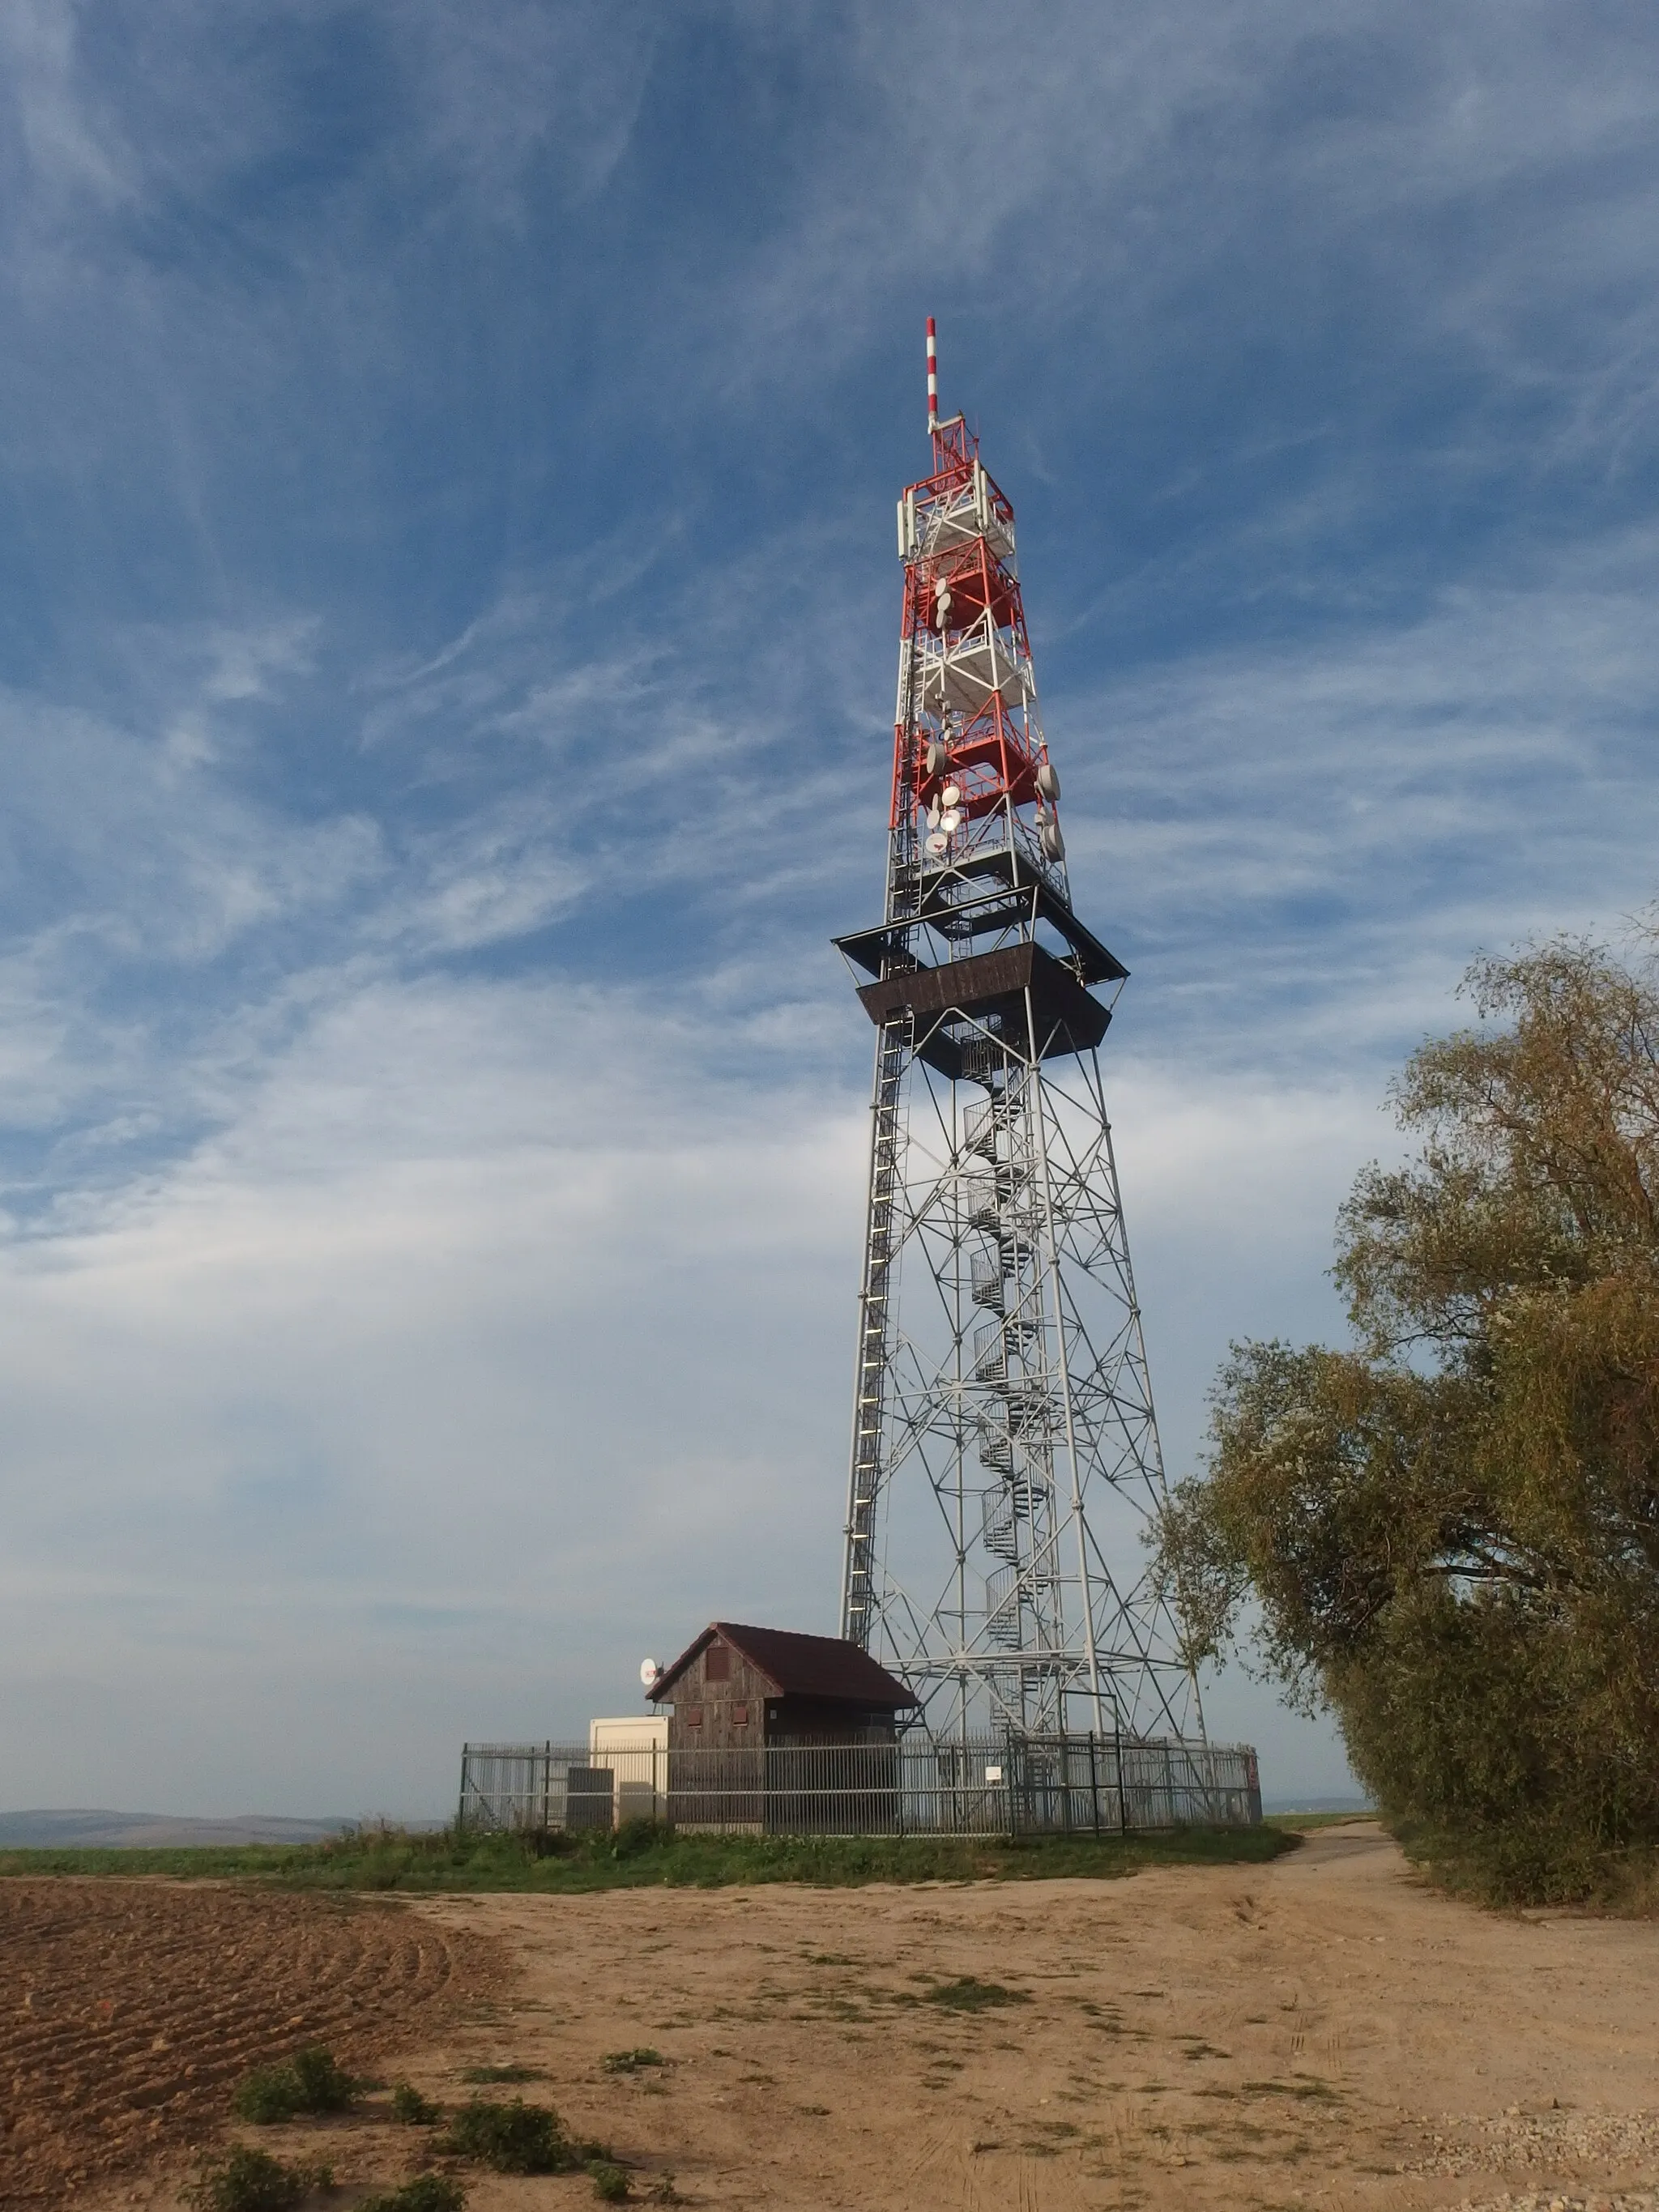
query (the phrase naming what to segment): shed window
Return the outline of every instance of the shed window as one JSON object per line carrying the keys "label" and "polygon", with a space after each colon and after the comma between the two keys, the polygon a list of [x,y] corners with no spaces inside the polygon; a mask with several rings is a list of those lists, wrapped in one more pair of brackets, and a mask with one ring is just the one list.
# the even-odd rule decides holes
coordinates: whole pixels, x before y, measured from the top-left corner
{"label": "shed window", "polygon": [[687,1727],[700,1728],[703,1723],[703,1708],[700,1705],[693,1705],[687,1708],[685,1717]]}
{"label": "shed window", "polygon": [[745,1727],[749,1721],[749,1705],[743,1702],[734,1702],[732,1707],[731,1715],[732,1723],[734,1727]]}
{"label": "shed window", "polygon": [[710,1681],[723,1681],[730,1679],[731,1669],[731,1652],[730,1648],[720,1644],[710,1645],[707,1653],[704,1669],[705,1679]]}

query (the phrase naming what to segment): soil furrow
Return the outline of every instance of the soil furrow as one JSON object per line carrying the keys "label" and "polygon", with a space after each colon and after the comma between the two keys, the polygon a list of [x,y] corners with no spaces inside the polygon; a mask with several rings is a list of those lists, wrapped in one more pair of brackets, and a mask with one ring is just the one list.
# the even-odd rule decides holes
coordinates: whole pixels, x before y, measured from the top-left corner
{"label": "soil furrow", "polygon": [[61,2203],[91,2183],[211,2136],[227,2115],[228,2086],[248,2068],[323,2039],[349,2064],[361,2065],[422,2027],[438,2027],[453,1998],[477,1998],[496,1985],[499,1953],[465,1931],[413,1935],[402,1909],[225,1887],[145,1881],[35,1881],[25,1878],[0,1882],[0,2206]]}

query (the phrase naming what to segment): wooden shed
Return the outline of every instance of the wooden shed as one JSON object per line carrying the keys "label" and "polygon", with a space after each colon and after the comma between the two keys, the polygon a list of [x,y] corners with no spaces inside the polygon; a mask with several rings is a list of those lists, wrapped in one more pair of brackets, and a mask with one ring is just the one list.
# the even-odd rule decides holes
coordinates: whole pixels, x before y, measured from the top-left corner
{"label": "wooden shed", "polygon": [[647,1694],[669,1713],[669,1751],[729,1751],[871,1744],[894,1741],[896,1715],[920,1704],[905,1686],[854,1644],[841,1639],[717,1620],[710,1624],[657,1679]]}

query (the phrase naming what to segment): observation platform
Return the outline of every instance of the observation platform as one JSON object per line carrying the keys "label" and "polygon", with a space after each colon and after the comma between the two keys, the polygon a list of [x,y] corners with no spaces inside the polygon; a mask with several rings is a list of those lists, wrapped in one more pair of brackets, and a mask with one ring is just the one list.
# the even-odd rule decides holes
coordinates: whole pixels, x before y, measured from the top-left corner
{"label": "observation platform", "polygon": [[[934,966],[917,966],[859,987],[858,994],[872,1022],[878,1026],[905,1010],[916,1018],[916,1054],[952,1080],[969,1072],[973,1057],[963,1049],[969,1042],[998,1037],[1019,1058],[1031,1060],[1082,1053],[1100,1044],[1110,1020],[1110,1011],[1079,985],[1068,965],[1030,941]],[[978,1032],[973,1039],[951,1035],[948,1024],[960,1020]]]}
{"label": "observation platform", "polygon": [[[1126,981],[1128,970],[1076,917],[1063,898],[1015,852],[1003,846],[922,873],[916,915],[835,939],[845,958],[875,979],[857,988],[860,1001],[878,1027],[905,1010],[915,1017],[917,1055],[951,1079],[978,1072],[985,1048],[997,1038],[1020,1058],[1035,1060],[1085,1052],[1100,1044],[1111,1018],[1110,1009],[1091,995],[1087,985]],[[968,951],[935,964],[920,963],[910,948],[920,932],[932,933],[952,947],[989,936],[1018,934],[1015,940],[982,952]],[[1067,950],[1058,956],[1035,939],[1037,924],[1048,924]]]}
{"label": "observation platform", "polygon": [[920,925],[953,943],[1045,922],[1066,945],[1070,957],[1064,963],[1082,986],[1127,981],[1129,970],[1077,918],[1068,904],[1018,851],[1000,845],[921,872],[919,908],[916,915],[835,938],[834,944],[851,963],[878,978],[888,962],[909,957],[909,941]]}

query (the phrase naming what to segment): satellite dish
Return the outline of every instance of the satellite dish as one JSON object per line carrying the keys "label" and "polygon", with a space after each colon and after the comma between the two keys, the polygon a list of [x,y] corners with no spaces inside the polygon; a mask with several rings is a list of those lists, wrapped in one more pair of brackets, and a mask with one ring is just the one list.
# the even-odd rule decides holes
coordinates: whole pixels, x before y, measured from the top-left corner
{"label": "satellite dish", "polygon": [[960,812],[952,807],[940,814],[938,826],[948,836],[952,836],[961,828],[962,817]]}
{"label": "satellite dish", "polygon": [[926,849],[928,854],[936,857],[944,854],[948,848],[950,840],[942,831],[935,831],[926,839]]}
{"label": "satellite dish", "polygon": [[959,786],[953,781],[945,786],[941,794],[941,802],[945,809],[953,809],[959,807],[963,795]]}
{"label": "satellite dish", "polygon": [[653,1658],[647,1657],[640,1663],[640,1678],[642,1685],[648,1688],[655,1684],[662,1671],[658,1662]]}

